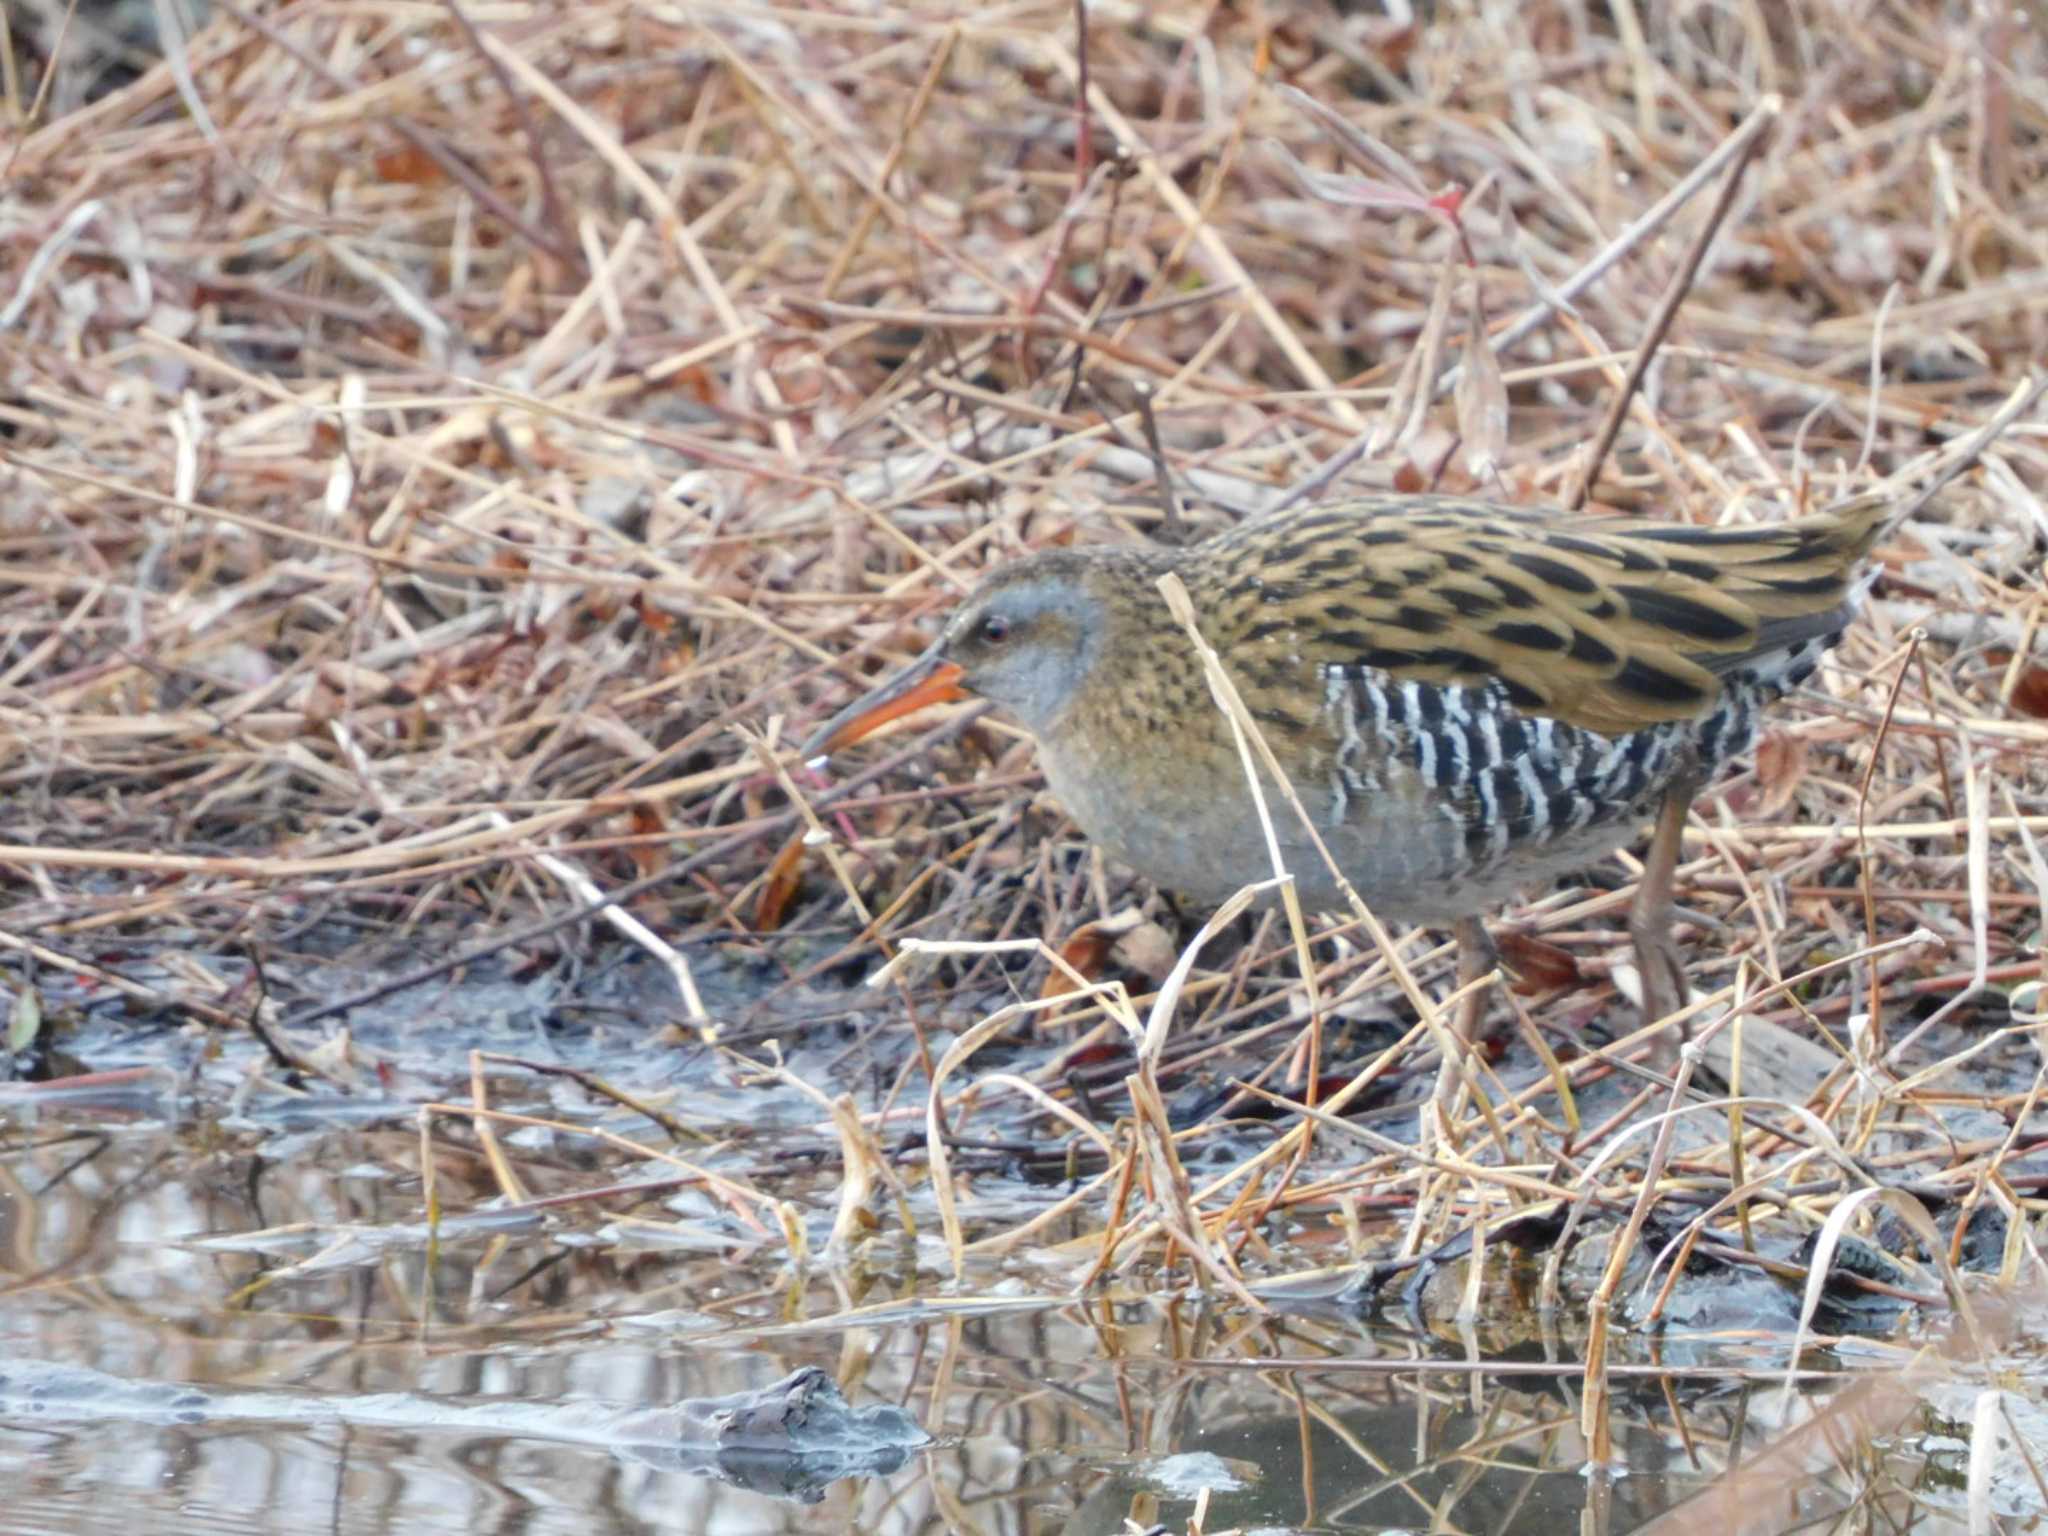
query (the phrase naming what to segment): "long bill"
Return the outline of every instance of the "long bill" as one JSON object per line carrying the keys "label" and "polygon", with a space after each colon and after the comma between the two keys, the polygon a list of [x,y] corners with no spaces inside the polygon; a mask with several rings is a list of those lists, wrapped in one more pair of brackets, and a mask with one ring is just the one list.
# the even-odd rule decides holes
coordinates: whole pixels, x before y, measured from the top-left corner
{"label": "long bill", "polygon": [[859,740],[890,721],[933,704],[957,700],[969,696],[959,684],[965,670],[956,663],[942,659],[935,651],[928,651],[905,668],[879,684],[830,719],[806,740],[799,751],[802,761],[809,762],[832,753]]}

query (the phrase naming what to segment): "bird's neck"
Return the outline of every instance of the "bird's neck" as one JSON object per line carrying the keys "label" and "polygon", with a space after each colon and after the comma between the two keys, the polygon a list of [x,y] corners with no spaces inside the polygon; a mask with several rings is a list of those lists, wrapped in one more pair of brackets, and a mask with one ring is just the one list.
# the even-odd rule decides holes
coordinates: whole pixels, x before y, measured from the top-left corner
{"label": "bird's neck", "polygon": [[[1091,575],[1102,621],[1094,627],[1081,684],[1044,733],[1052,747],[1108,760],[1135,752],[1151,757],[1208,739],[1211,723],[1220,731],[1222,725],[1191,636],[1174,616],[1158,584],[1161,577],[1180,568],[1185,556],[1177,550],[1117,551],[1119,557]],[[1197,623],[1201,623],[1200,598],[1196,599]]]}

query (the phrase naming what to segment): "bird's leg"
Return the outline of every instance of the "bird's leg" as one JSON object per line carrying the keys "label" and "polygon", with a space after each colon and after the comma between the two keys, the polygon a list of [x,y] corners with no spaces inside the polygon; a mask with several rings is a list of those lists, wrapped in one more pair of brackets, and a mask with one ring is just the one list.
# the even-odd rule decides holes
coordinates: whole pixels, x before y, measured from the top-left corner
{"label": "bird's leg", "polygon": [[[1499,954],[1482,920],[1475,915],[1458,919],[1453,928],[1456,951],[1456,984],[1461,990],[1499,967]],[[1483,1018],[1488,998],[1485,990],[1475,990],[1461,1001],[1455,1028],[1461,1041],[1468,1046],[1479,1038],[1479,1026]]]}
{"label": "bird's leg", "polygon": [[[1452,1028],[1453,1036],[1439,1069],[1434,1099],[1447,1110],[1457,1096],[1457,1086],[1465,1080],[1468,1051],[1478,1036],[1487,1000],[1486,991],[1477,989],[1461,999]],[[1458,919],[1453,928],[1456,953],[1456,984],[1460,991],[1496,968],[1499,957],[1482,921],[1474,915]]]}
{"label": "bird's leg", "polygon": [[1646,856],[1643,875],[1628,921],[1641,988],[1643,1023],[1650,1024],[1669,1016],[1683,1006],[1688,993],[1683,960],[1672,933],[1673,884],[1690,807],[1699,787],[1699,778],[1689,774],[1673,782],[1665,794]]}

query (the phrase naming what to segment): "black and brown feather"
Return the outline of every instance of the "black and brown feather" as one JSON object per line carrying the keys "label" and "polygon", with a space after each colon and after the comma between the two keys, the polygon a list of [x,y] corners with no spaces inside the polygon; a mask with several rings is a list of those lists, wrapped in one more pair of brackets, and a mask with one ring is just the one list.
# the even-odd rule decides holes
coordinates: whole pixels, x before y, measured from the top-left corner
{"label": "black and brown feather", "polygon": [[1831,512],[1774,525],[1703,527],[1526,511],[1455,498],[1402,497],[1312,508],[1242,525],[1188,552],[1178,564],[1213,641],[1226,656],[1273,645],[1316,665],[1373,668],[1398,679],[1472,688],[1498,681],[1516,708],[1610,735],[1699,714],[1710,706],[1728,672],[1841,627],[1858,567],[1879,533],[1887,501],[1865,497]]}

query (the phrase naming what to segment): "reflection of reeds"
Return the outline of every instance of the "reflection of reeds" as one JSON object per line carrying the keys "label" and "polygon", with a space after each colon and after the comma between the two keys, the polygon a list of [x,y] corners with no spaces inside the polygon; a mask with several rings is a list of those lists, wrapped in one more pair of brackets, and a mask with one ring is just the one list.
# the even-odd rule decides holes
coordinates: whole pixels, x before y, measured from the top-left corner
{"label": "reflection of reeds", "polygon": [[[1365,132],[1399,191],[1367,209],[1328,203],[1329,126],[1255,73],[1253,38],[1094,17],[1082,76],[1070,7],[857,26],[796,6],[755,27],[675,19],[629,0],[500,4],[484,20],[422,6],[381,16],[380,53],[358,56],[328,10],[234,8],[119,93],[86,103],[9,69],[0,246],[0,769],[7,798],[0,933],[5,952],[169,1000],[217,1030],[261,1023],[278,1072],[367,1080],[282,962],[244,987],[173,960],[139,983],[94,955],[170,932],[201,948],[343,919],[443,970],[476,950],[445,937],[480,913],[537,945],[603,900],[623,901],[692,996],[693,943],[722,937],[778,971],[756,1014],[694,1008],[678,1035],[773,1076],[766,1036],[883,1027],[872,1095],[818,1080],[814,1143],[851,1167],[833,1218],[812,1234],[764,1157],[733,1173],[727,1130],[675,1120],[629,1065],[581,1083],[659,1130],[622,1145],[558,1124],[583,1161],[533,1184],[484,1089],[432,1122],[422,1158],[482,1156],[467,1193],[543,1201],[615,1186],[639,1143],[709,1134],[688,1165],[725,1192],[735,1243],[779,1230],[833,1258],[928,1219],[962,1272],[1063,1239],[1069,1279],[1196,1256],[1186,1275],[1231,1293],[1317,1264],[1416,1258],[1554,1212],[1575,1237],[1660,1213],[1678,1228],[1621,1255],[1601,1294],[1641,1322],[1687,1255],[1765,1268],[1875,1176],[1941,1211],[1948,1245],[1989,1208],[2014,1222],[2007,1278],[2041,1274],[2023,1219],[2037,1107],[2022,1041],[1957,1027],[2004,1017],[2002,992],[2038,978],[2048,786],[2038,544],[2048,466],[2038,420],[2020,425],[1878,552],[1886,579],[1814,689],[1780,707],[1753,770],[1712,792],[1688,831],[1680,884],[1708,1053],[1735,1094],[1676,1122],[1650,1182],[1646,1119],[1677,1105],[1643,1038],[1581,1032],[1624,1015],[1620,890],[1554,890],[1511,915],[1527,994],[1488,987],[1518,1053],[1446,1076],[1425,1145],[1381,1101],[1437,1069],[1449,954],[1430,935],[1274,926],[1173,970],[1175,917],[1065,837],[1009,727],[925,721],[898,728],[892,769],[819,781],[785,749],[991,562],[1066,537],[1137,538],[1161,520],[1139,418],[1096,409],[1146,385],[1169,469],[1198,524],[1246,514],[1365,443],[1342,483],[1572,497],[1668,518],[1774,517],[1875,481],[1984,422],[2048,343],[2048,140],[2041,28],[1900,6],[1844,28],[1832,6],[1657,9],[1610,37],[1570,6],[1502,10],[1449,0],[1412,34],[1281,7],[1263,65]],[[1775,95],[1783,105],[1707,244],[1708,176],[1657,231],[1626,232]],[[1015,988],[1038,1054],[985,1071],[973,1026]],[[1079,1182],[992,1217],[979,1190],[1006,1174]],[[1183,1126],[1169,1109],[1205,1075],[1231,1117]],[[866,969],[892,984],[818,1015],[828,983]],[[1665,335],[1652,318],[1683,257],[1705,252]],[[1313,1109],[1259,1143],[1272,1104]]]}

